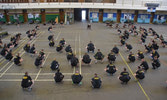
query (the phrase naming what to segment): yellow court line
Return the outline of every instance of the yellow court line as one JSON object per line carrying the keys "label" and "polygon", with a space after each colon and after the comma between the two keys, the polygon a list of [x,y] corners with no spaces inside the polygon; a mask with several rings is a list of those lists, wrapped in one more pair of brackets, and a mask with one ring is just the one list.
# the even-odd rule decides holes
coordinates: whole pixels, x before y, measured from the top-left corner
{"label": "yellow court line", "polygon": [[139,86],[144,94],[146,96],[147,100],[150,100],[149,96],[147,94],[144,89],[141,85],[139,81],[138,81],[134,75],[134,74],[131,69],[127,62],[125,60],[121,53],[119,52],[120,55],[122,59],[128,68],[130,72],[137,82]]}

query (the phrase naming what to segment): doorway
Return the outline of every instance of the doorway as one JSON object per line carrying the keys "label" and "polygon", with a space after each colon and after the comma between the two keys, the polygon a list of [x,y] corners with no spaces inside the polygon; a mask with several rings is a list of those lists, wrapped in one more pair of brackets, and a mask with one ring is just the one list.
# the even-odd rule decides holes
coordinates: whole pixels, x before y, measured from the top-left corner
{"label": "doorway", "polygon": [[86,9],[74,8],[74,20],[77,21],[84,21],[88,20],[89,16],[89,9],[84,8]]}
{"label": "doorway", "polygon": [[82,10],[82,21],[85,21],[86,19],[86,10]]}

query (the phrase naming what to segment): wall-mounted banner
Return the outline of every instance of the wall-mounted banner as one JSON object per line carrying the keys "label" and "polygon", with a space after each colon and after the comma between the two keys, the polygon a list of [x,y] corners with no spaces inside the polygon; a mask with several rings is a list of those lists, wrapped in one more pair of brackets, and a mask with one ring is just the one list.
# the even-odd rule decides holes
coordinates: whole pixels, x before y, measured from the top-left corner
{"label": "wall-mounted banner", "polygon": [[144,20],[149,17],[148,16],[148,15],[142,15],[139,17],[143,20]]}
{"label": "wall-mounted banner", "polygon": [[94,18],[98,18],[98,14],[96,13],[92,13],[92,17]]}
{"label": "wall-mounted banner", "polygon": [[157,15],[157,20],[161,21],[165,20],[165,16],[163,15]]}
{"label": "wall-mounted banner", "polygon": [[39,14],[35,14],[35,19],[38,18],[39,18]]}
{"label": "wall-mounted banner", "polygon": [[34,15],[30,13],[28,14],[28,18],[34,18]]}
{"label": "wall-mounted banner", "polygon": [[108,14],[108,18],[111,19],[113,18],[113,14]]}
{"label": "wall-mounted banner", "polygon": [[124,14],[124,19],[129,20],[133,19],[132,18],[132,14]]}
{"label": "wall-mounted banner", "polygon": [[0,15],[0,19],[4,18],[4,16],[1,12]]}
{"label": "wall-mounted banner", "polygon": [[19,19],[19,14],[14,14],[13,17],[13,19]]}

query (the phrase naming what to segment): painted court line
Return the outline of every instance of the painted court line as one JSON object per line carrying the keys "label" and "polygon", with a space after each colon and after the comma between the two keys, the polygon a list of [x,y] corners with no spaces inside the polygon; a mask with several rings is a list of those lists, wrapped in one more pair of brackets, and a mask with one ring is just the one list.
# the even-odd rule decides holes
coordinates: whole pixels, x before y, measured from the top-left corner
{"label": "painted court line", "polygon": [[[39,72],[38,72],[36,77],[35,80],[36,81],[39,75],[42,70],[42,68],[40,68]],[[48,55],[47,55],[45,60],[42,65],[43,67],[49,55],[49,52]]]}
{"label": "painted court line", "polygon": [[[14,66],[14,62],[12,62],[12,64],[0,75],[0,79],[12,66],[13,64]],[[9,62],[3,66],[4,67],[0,69],[1,72],[10,62]],[[25,50],[24,52],[22,48],[20,51],[21,52],[22,52],[20,56],[22,56],[25,52]],[[32,40],[30,44],[32,44],[37,40],[33,39],[33,42]],[[39,37],[36,38],[36,39],[40,37],[41,34],[40,33]],[[44,33],[44,32],[43,31],[43,33]]]}
{"label": "painted court line", "polygon": [[[12,63],[0,76],[0,78],[14,65],[14,62],[12,62]],[[26,52],[24,52],[19,56],[21,56]]]}
{"label": "painted court line", "polygon": [[56,41],[57,41],[61,33],[62,32],[59,32],[55,40]]}
{"label": "painted court line", "polygon": [[[23,80],[21,79],[0,79],[0,82],[21,82]],[[55,81],[54,78],[52,79],[37,79],[36,82],[54,82]],[[72,79],[63,79],[63,81],[72,81]]]}
{"label": "painted court line", "polygon": [[[5,76],[11,76],[9,75],[14,76],[18,76],[26,74],[24,73],[5,73],[4,77]],[[40,75],[47,75],[45,76],[49,75],[47,76],[51,75],[54,75],[55,73],[56,72],[52,73],[40,73]],[[64,75],[72,75],[74,73],[61,73]],[[29,73],[29,75],[34,75],[35,76],[39,73]],[[86,73],[84,74],[88,74],[90,73]],[[0,74],[2,74],[1,72]]]}
{"label": "painted court line", "polygon": [[[16,51],[19,51],[17,49],[21,47],[24,43],[25,40],[23,40],[20,44],[19,42],[19,47],[14,50],[13,53]],[[6,60],[3,56],[0,61],[0,65],[2,65]],[[27,37],[25,35],[25,37],[23,39]],[[13,48],[12,47],[12,49],[13,49]]]}
{"label": "painted court line", "polygon": [[[75,56],[77,52],[77,47],[76,49],[77,43],[77,32],[75,35],[75,48],[74,52]],[[75,69],[76,70],[74,66],[73,71],[73,73],[75,73]]]}
{"label": "painted court line", "polygon": [[128,68],[130,72],[137,82],[139,86],[144,94],[146,96],[147,100],[150,100],[149,96],[147,94],[144,89],[140,83],[136,78],[134,75],[134,74],[131,69],[130,67],[120,52],[119,53],[122,59]]}
{"label": "painted court line", "polygon": [[80,75],[82,73],[81,70],[81,48],[80,37],[80,33],[79,35],[79,67]]}

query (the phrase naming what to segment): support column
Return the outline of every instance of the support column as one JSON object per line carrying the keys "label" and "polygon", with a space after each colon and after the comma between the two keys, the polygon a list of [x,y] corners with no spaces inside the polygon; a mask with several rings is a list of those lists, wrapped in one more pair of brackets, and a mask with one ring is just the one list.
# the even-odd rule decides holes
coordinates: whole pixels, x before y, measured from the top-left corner
{"label": "support column", "polygon": [[4,12],[5,18],[7,23],[10,22],[9,11],[8,10],[4,10]]}
{"label": "support column", "polygon": [[101,22],[102,24],[103,20],[103,9],[99,9],[99,22]]}
{"label": "support column", "polygon": [[121,10],[117,10],[117,23],[120,23],[121,15]]}
{"label": "support column", "polygon": [[137,23],[138,21],[137,22],[138,16],[138,12],[139,11],[135,10],[134,18],[134,22]]}
{"label": "support column", "polygon": [[84,0],[78,0],[78,2],[84,2]]}
{"label": "support column", "polygon": [[23,13],[24,23],[28,22],[28,17],[27,10],[23,10]]}
{"label": "support column", "polygon": [[60,22],[63,21],[64,23],[64,9],[59,9],[60,21]]}
{"label": "support column", "polygon": [[46,20],[45,15],[45,9],[41,9],[41,15],[42,23],[45,23]]}
{"label": "support column", "polygon": [[59,2],[64,2],[64,0],[59,0]]}
{"label": "support column", "polygon": [[155,13],[153,12],[151,12],[150,23],[151,25],[153,22]]}

